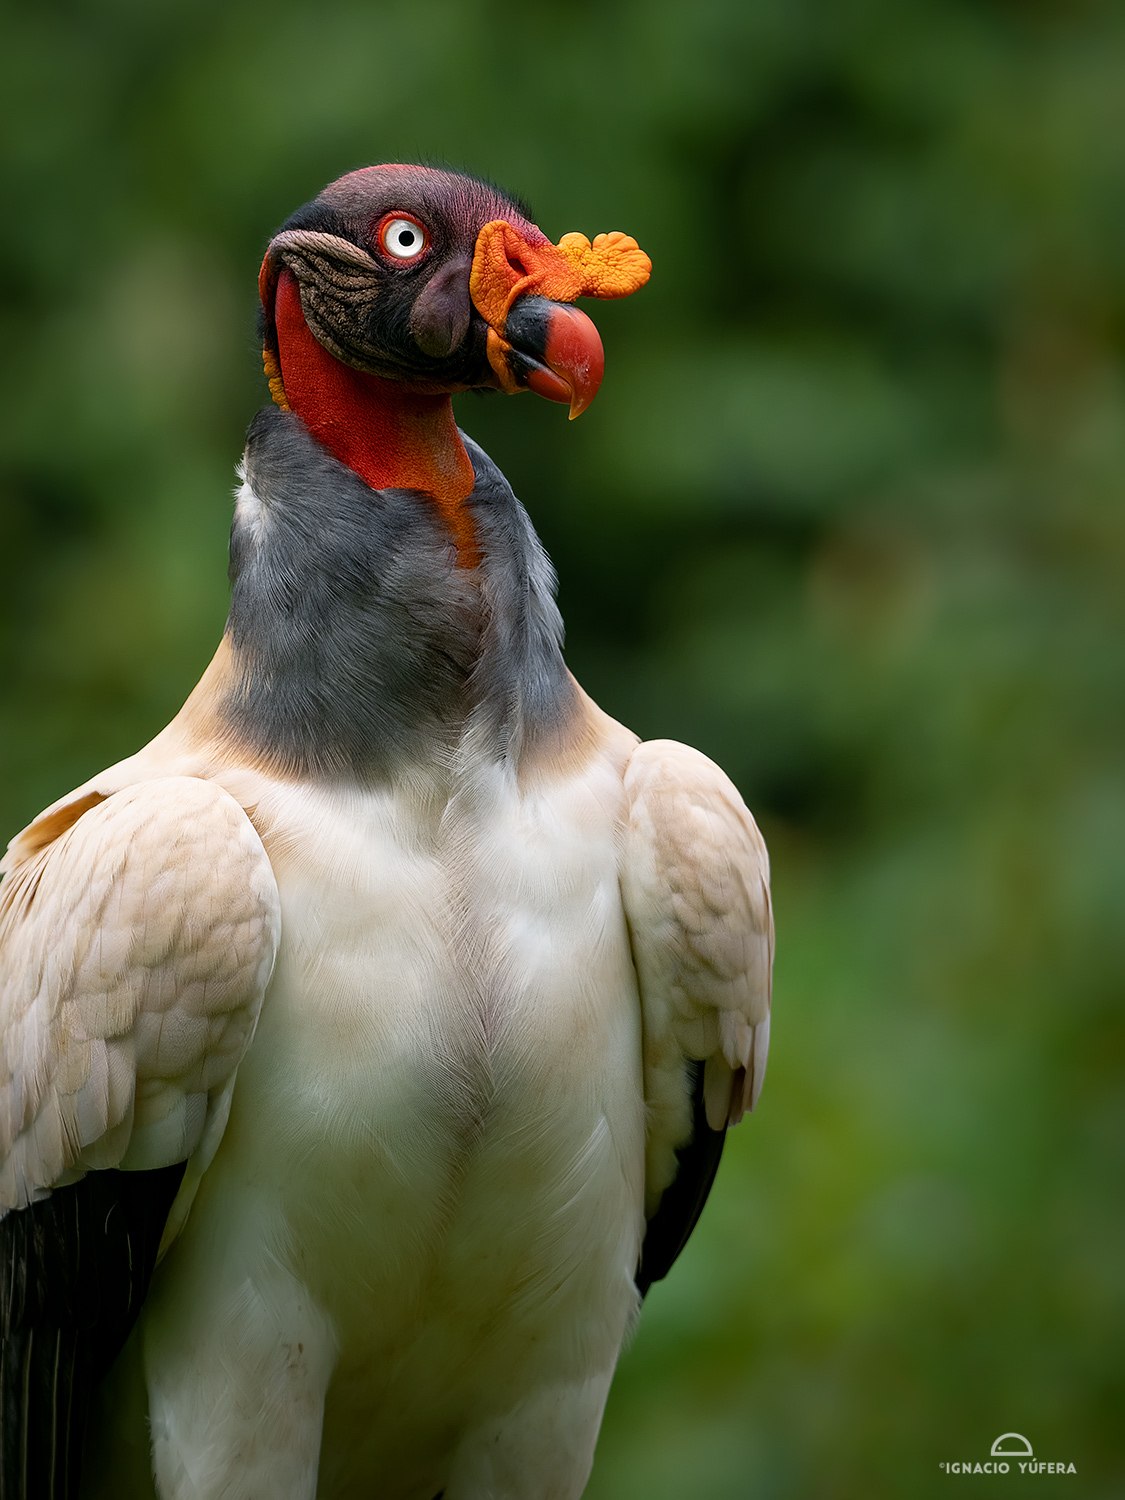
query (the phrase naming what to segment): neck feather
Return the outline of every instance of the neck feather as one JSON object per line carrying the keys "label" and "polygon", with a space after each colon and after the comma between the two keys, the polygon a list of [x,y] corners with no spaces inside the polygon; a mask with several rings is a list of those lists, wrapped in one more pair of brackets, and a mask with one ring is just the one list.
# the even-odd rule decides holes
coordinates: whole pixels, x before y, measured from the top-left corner
{"label": "neck feather", "polygon": [[442,783],[472,764],[524,764],[561,751],[577,732],[580,699],[563,661],[553,573],[526,515],[498,470],[471,440],[465,440],[478,481],[469,504],[479,530],[481,563],[473,575],[455,566],[445,529],[434,508],[398,488],[374,493],[316,441],[296,414],[269,407],[251,425],[231,537],[232,596],[227,645],[191,707],[197,732],[217,738],[237,761],[256,760],[283,775],[382,782],[402,777],[417,787],[432,775]]}
{"label": "neck feather", "polygon": [[318,441],[373,489],[406,489],[426,495],[437,507],[456,545],[459,565],[472,568],[479,560],[475,528],[466,501],[475,487],[474,469],[458,432],[449,394],[409,392],[393,382],[353,369],[334,358],[313,336],[302,313],[297,278],[287,269],[279,277],[274,310],[286,402]]}

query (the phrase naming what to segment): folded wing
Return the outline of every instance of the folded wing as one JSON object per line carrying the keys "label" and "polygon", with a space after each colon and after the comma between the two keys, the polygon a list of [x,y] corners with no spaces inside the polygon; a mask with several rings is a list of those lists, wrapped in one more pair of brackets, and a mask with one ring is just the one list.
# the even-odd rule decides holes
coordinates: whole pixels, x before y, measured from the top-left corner
{"label": "folded wing", "polygon": [[647,1228],[638,1280],[642,1291],[666,1274],[693,1230],[717,1169],[726,1128],[754,1107],[761,1089],[768,1050],[774,937],[766,846],[755,823],[730,779],[701,753],[669,740],[638,745],[625,772],[628,812],[622,851],[622,889],[643,1008],[645,1094],[648,1113],[646,1173]]}
{"label": "folded wing", "polygon": [[77,1460],[86,1395],[121,1347],[144,1298],[161,1239],[177,1228],[225,1127],[237,1066],[250,1042],[276,956],[280,923],[277,887],[262,843],[242,807],[219,786],[201,779],[176,775],[145,781],[104,795],[92,790],[57,805],[14,840],[0,890],[0,1424],[0,1493],[66,1497],[77,1491]]}

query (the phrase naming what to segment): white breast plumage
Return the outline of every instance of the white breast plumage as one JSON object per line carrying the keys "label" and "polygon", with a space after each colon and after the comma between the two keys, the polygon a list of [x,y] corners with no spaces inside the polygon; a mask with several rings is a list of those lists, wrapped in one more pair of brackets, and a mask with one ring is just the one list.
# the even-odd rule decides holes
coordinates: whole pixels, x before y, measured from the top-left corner
{"label": "white breast plumage", "polygon": [[[440,814],[432,799],[264,785],[255,794],[256,816],[279,883],[283,933],[277,968],[252,1054],[243,1065],[228,1130],[183,1235],[157,1280],[145,1333],[157,1434],[164,1411],[177,1448],[194,1446],[181,1413],[195,1409],[213,1444],[217,1427],[233,1446],[247,1441],[222,1385],[189,1399],[185,1386],[230,1363],[230,1347],[251,1350],[258,1384],[275,1383],[277,1408],[291,1410],[295,1385],[337,1369],[324,1420],[345,1430],[348,1445],[410,1461],[436,1441],[427,1424],[472,1425],[474,1403],[518,1405],[524,1392],[574,1380],[575,1344],[581,1349],[580,1403],[601,1402],[636,1295],[632,1283],[642,1231],[643,1118],[639,1007],[618,887],[612,803],[622,797],[620,772],[609,761],[524,794],[500,772]],[[449,1373],[446,1400],[407,1412],[387,1394],[413,1388],[434,1365]],[[300,1360],[259,1361],[280,1323]],[[186,1279],[202,1301],[160,1295]]]}

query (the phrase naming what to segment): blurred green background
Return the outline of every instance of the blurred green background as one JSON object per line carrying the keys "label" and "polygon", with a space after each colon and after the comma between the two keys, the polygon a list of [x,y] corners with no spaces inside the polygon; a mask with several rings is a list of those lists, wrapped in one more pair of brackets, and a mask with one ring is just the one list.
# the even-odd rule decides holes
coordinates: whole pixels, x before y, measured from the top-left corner
{"label": "blurred green background", "polygon": [[[774,1056],[759,1115],[736,1132],[703,1224],[671,1279],[654,1290],[612,1396],[590,1493],[594,1500],[842,1500],[978,1493],[1113,1497],[1125,1494],[1123,1113],[1124,641],[1125,6],[1051,0],[715,0],[506,5],[475,1],[305,4],[102,2],[9,11],[0,66],[3,155],[0,559],[0,813],[5,837],[69,786],[137,747],[171,716],[206,663],[224,622],[230,491],[245,424],[264,395],[255,340],[255,274],[269,231],[327,180],[368,161],[436,158],[477,171],[526,196],[545,231],[628,229],[654,257],[652,285],[636,300],[594,308],[609,354],[603,393],[577,426],[545,402],[464,399],[459,413],[521,493],[559,568],[572,667],[603,705],[645,735],[685,738],[727,766],[756,812],[773,852],[778,938]],[[1075,1462],[1078,1478],[953,1479],[938,1464],[986,1458],[994,1436],[1016,1428],[1043,1458]]]}

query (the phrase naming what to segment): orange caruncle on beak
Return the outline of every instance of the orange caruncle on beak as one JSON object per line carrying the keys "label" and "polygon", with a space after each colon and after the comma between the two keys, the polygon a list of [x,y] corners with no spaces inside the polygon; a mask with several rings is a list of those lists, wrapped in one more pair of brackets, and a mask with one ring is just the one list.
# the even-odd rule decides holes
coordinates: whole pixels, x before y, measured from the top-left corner
{"label": "orange caruncle on beak", "polygon": [[582,296],[625,297],[640,289],[649,278],[652,263],[633,238],[620,232],[598,235],[592,243],[583,234],[566,234],[557,246],[545,240],[534,244],[507,221],[497,219],[485,225],[478,235],[470,277],[470,294],[475,307],[488,323],[487,356],[501,388],[511,394],[527,387],[552,400],[569,402],[572,419],[591,403],[600,383],[604,362],[601,340],[592,322],[578,309],[563,306]]}

